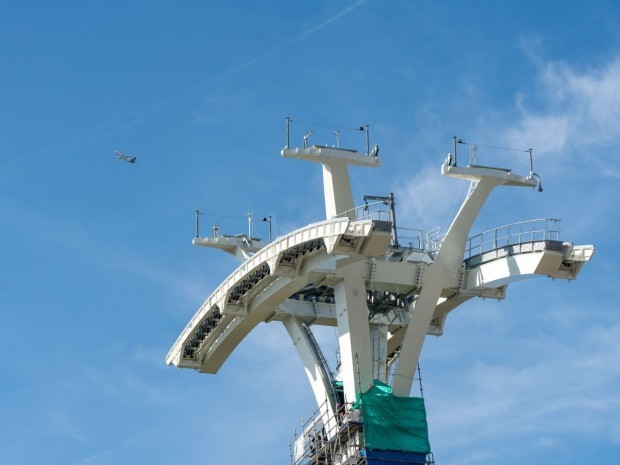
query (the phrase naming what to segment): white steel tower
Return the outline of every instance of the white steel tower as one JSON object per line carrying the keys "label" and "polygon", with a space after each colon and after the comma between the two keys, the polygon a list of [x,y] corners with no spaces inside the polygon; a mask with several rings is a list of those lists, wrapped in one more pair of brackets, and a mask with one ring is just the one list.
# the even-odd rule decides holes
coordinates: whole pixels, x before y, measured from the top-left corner
{"label": "white steel tower", "polygon": [[[407,230],[407,246],[397,240],[400,229],[396,227],[393,196],[365,196],[365,204],[355,208],[347,166],[381,167],[378,147],[365,153],[335,147],[307,146],[307,134],[303,148],[289,148],[287,123],[287,146],[280,152],[283,156],[322,164],[326,218],[266,243],[249,235],[225,236],[214,229],[213,237],[195,237],[193,244],[221,249],[236,256],[242,264],[215,289],[186,326],[166,357],[167,364],[214,374],[237,346],[259,322],[282,322],[303,363],[319,408],[295,443],[290,462],[297,464],[321,463],[326,464],[388,463],[393,459],[404,465],[430,461],[423,402],[409,397],[425,335],[441,335],[448,314],[459,305],[474,297],[504,299],[509,283],[533,276],[574,279],[594,252],[594,246],[577,246],[559,239],[559,220],[549,219],[527,221],[500,227],[468,239],[471,227],[492,190],[499,186],[540,188],[540,178],[531,170],[528,176],[513,174],[511,170],[475,165],[459,166],[451,154],[441,167],[441,175],[471,181],[470,191],[444,236],[436,238],[417,230]],[[337,327],[340,358],[337,370],[330,368],[312,332],[313,324]],[[409,409],[420,421],[412,425],[398,416],[401,409]],[[381,418],[394,416],[391,424],[381,424]],[[402,406],[394,407],[386,399],[396,399]]]}

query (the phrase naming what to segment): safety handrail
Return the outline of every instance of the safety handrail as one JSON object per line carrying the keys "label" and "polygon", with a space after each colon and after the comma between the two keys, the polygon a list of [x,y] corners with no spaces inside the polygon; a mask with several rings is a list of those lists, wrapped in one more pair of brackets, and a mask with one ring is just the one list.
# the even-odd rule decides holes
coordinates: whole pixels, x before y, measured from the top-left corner
{"label": "safety handrail", "polygon": [[427,246],[429,251],[434,252],[438,251],[445,237],[446,232],[441,232],[441,231],[438,225],[426,233],[426,240]]}
{"label": "safety handrail", "polygon": [[[355,220],[366,220],[371,219],[375,220],[392,221],[392,216],[391,211],[384,201],[377,201],[355,207],[337,214],[335,218],[343,218],[347,217],[352,218]],[[382,206],[386,207],[386,211],[382,209]]]}
{"label": "safety handrail", "polygon": [[542,219],[536,219],[509,224],[483,232],[468,239],[464,258],[466,259],[503,247],[525,243],[550,240],[555,241],[560,241],[560,219],[544,218]]}
{"label": "safety handrail", "polygon": [[[401,247],[420,250],[431,251],[437,251],[443,239],[443,235],[440,236],[438,227],[430,231],[426,231],[417,228],[397,227],[396,229]],[[392,212],[388,205],[383,201],[377,201],[361,205],[340,213],[334,218],[341,218],[350,217],[353,221],[358,220],[374,220],[393,221]]]}
{"label": "safety handrail", "polygon": [[398,233],[399,241],[402,247],[407,247],[412,249],[423,250],[427,250],[427,242],[425,239],[427,233],[421,229],[402,227],[397,228]]}

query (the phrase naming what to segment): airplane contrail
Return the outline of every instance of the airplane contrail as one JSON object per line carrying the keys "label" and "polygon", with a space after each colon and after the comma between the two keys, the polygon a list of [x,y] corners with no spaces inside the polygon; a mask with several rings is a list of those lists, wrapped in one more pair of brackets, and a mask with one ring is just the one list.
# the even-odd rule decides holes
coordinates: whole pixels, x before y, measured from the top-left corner
{"label": "airplane contrail", "polygon": [[[139,112],[125,115],[110,122],[99,125],[49,144],[39,149],[32,150],[0,166],[0,175],[12,167],[27,159],[42,153],[62,147],[65,155],[71,154],[108,139],[112,135],[128,128],[187,98],[200,92],[207,86],[253,65],[276,52],[310,36],[358,8],[368,2],[368,0],[359,0],[336,14],[294,37],[251,58],[196,85],[170,95],[149,105]],[[72,139],[78,143],[78,147],[71,149],[66,148],[66,143]],[[79,143],[79,139],[83,139],[86,135],[89,143]],[[0,178],[0,186],[4,183]],[[93,137],[93,133],[98,134]]]}
{"label": "airplane contrail", "polygon": [[359,0],[359,1],[324,21],[293,38],[262,53],[247,61],[217,76],[213,79],[218,79],[222,77],[225,77],[253,64],[254,64],[266,57],[288,46],[313,34],[342,17],[366,3],[369,0]]}
{"label": "airplane contrail", "polygon": [[302,39],[314,33],[343,16],[358,8],[360,6],[366,3],[369,0],[359,0],[359,1],[328,19],[324,21],[316,26],[301,34],[297,37],[290,42],[297,40]]}

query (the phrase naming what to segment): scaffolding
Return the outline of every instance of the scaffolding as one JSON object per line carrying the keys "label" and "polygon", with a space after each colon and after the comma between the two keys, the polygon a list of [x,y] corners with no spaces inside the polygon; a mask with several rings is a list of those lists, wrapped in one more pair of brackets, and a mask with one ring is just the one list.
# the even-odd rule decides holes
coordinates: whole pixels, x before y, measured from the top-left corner
{"label": "scaffolding", "polygon": [[368,465],[390,463],[397,465],[434,465],[435,461],[432,452],[427,453],[423,462],[402,461],[401,459],[387,459],[383,458],[379,461],[368,457],[366,447],[364,435],[363,410],[358,404],[350,403],[343,403],[338,406],[337,416],[330,415],[326,403],[317,409],[308,420],[302,421],[302,432],[298,435],[296,430],[293,439],[289,441],[290,459],[290,465]]}
{"label": "scaffolding", "polygon": [[326,403],[315,411],[308,420],[302,422],[302,433],[298,436],[296,431],[293,442],[289,443],[290,449],[290,465],[361,465],[367,463],[362,451],[363,445],[363,426],[360,409],[351,409],[352,404],[348,403],[338,404],[337,416],[330,415]]}

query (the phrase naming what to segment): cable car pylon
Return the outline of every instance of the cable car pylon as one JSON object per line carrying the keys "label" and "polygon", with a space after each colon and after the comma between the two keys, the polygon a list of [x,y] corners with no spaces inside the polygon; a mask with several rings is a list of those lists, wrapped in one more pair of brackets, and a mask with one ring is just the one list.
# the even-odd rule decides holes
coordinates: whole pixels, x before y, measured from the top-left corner
{"label": "cable car pylon", "polygon": [[[432,462],[423,398],[410,396],[426,334],[441,335],[448,315],[454,308],[475,297],[504,299],[509,283],[538,275],[573,280],[594,254],[594,245],[577,246],[559,239],[559,219],[538,219],[514,223],[471,237],[469,230],[495,187],[540,187],[540,177],[532,171],[525,177],[507,169],[477,165],[457,166],[455,152],[441,165],[441,175],[471,182],[471,188],[444,236],[433,236],[422,231],[395,227],[394,196],[366,195],[364,205],[354,206],[348,166],[381,167],[377,149],[369,153],[370,142],[366,141],[366,153],[338,147],[309,145],[306,137],[301,148],[289,148],[291,119],[287,119],[287,142],[281,157],[321,163],[323,169],[325,218],[267,242],[245,235],[200,237],[197,232],[193,245],[218,248],[236,256],[241,263],[211,294],[183,330],[166,357],[167,364],[215,374],[238,345],[260,322],[283,323],[307,373],[318,407],[292,445],[291,458],[293,465],[383,463],[419,464]],[[331,369],[311,331],[315,325],[336,327],[340,357],[339,367]]]}

